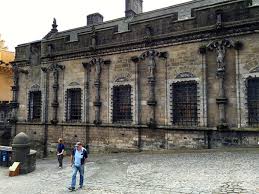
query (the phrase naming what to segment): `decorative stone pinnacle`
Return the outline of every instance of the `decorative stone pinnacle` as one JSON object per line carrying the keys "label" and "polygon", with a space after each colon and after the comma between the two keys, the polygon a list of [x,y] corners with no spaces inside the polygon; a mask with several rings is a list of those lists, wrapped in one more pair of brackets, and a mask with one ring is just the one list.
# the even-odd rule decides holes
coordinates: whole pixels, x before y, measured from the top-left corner
{"label": "decorative stone pinnacle", "polygon": [[56,18],[53,18],[52,31],[57,32],[58,31],[57,28],[58,24],[57,26]]}

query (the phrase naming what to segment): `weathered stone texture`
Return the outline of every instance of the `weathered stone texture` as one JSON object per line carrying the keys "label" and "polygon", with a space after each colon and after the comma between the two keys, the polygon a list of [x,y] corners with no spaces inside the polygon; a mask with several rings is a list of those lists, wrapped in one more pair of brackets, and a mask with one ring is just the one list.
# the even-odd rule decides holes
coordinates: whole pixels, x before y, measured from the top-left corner
{"label": "weathered stone texture", "polygon": [[[28,74],[20,74],[18,97],[19,104],[17,130],[24,130],[31,135],[35,135],[31,131],[41,131],[41,135],[34,140],[45,142],[47,137],[48,148],[53,151],[58,137],[62,137],[69,147],[79,140],[90,145],[95,150],[121,149],[125,150],[196,148],[205,148],[227,146],[226,142],[230,142],[234,146],[254,146],[258,135],[257,128],[248,125],[248,119],[246,81],[248,77],[259,77],[259,66],[258,26],[259,10],[255,4],[249,6],[247,1],[215,1],[206,0],[191,2],[148,13],[137,15],[129,21],[125,18],[96,25],[92,27],[88,26],[63,32],[52,32],[40,42],[19,46],[16,51],[17,56],[15,63],[20,69],[29,70]],[[197,111],[198,123],[188,126],[176,126],[172,119],[173,112],[172,107],[172,84],[190,81],[197,83]],[[113,87],[120,85],[131,85],[131,106],[132,120],[122,124],[113,123]],[[72,123],[66,121],[66,90],[72,88],[80,88],[82,93],[81,100],[81,122]],[[34,123],[27,123],[28,113],[28,94],[34,85],[38,85],[42,93],[42,125]],[[55,95],[53,88],[54,81],[53,72],[50,68],[55,64],[64,67],[59,70],[58,106],[57,111],[58,123],[50,123],[56,114],[52,105]],[[127,31],[121,34],[123,21]],[[98,107],[100,107],[100,122],[98,122]],[[33,47],[37,52],[31,53]],[[240,132],[240,127],[245,132]],[[100,102],[98,98],[98,92],[100,96]]]}

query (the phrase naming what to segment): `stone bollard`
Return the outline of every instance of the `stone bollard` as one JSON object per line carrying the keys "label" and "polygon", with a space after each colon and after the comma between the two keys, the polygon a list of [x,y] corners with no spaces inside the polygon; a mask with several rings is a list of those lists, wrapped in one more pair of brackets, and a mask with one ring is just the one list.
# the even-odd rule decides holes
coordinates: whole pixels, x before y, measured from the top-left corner
{"label": "stone bollard", "polygon": [[15,162],[20,162],[20,174],[26,174],[31,172],[35,170],[36,166],[36,151],[34,150],[30,150],[30,138],[24,133],[22,132],[15,136],[15,137],[13,140],[12,148],[13,152],[12,161]]}

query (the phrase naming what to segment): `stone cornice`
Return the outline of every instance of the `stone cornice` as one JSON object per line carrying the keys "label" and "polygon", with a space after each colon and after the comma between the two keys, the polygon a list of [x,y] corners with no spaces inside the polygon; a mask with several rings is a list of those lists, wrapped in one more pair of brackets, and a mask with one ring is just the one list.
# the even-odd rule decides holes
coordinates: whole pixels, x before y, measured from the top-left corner
{"label": "stone cornice", "polygon": [[[191,31],[187,31],[175,32],[170,33],[152,37],[152,43],[147,45],[144,39],[132,42],[122,43],[106,44],[108,45],[97,46],[95,51],[93,52],[90,48],[86,47],[85,48],[71,51],[57,52],[54,54],[54,58],[51,59],[43,56],[41,63],[44,64],[48,64],[52,61],[53,62],[57,62],[69,60],[90,58],[95,57],[100,57],[114,54],[130,52],[131,51],[143,51],[145,50],[161,48],[166,46],[170,46],[182,44],[186,44],[195,42],[208,41],[214,40],[220,38],[235,37],[247,34],[256,33],[259,29],[259,18],[253,18],[255,19],[243,20],[244,23],[240,22],[241,21],[224,24],[223,30],[219,31],[215,30],[215,26],[203,27]],[[28,60],[22,60],[18,61],[13,62],[21,67],[23,66],[27,66],[30,64]]]}
{"label": "stone cornice", "polygon": [[[70,51],[64,52],[56,53],[54,61],[60,61],[67,60],[75,58],[86,58],[98,56],[102,56],[131,51],[137,51],[164,47],[165,46],[170,46],[180,44],[188,44],[186,43],[205,41],[212,40],[220,38],[229,37],[234,37],[246,34],[256,33],[254,31],[259,29],[259,20],[251,23],[241,24],[238,26],[232,25],[229,27],[225,26],[223,31],[219,32],[215,30],[214,26],[209,27],[211,28],[201,29],[196,31],[188,32],[189,31],[176,34],[173,33],[157,37],[154,36],[153,41],[151,45],[147,47],[144,40],[142,41],[131,42],[126,44],[116,44],[99,47],[97,47],[95,52],[91,52],[89,49],[77,50],[73,52],[68,52]],[[42,57],[42,63],[48,63],[50,59]]]}

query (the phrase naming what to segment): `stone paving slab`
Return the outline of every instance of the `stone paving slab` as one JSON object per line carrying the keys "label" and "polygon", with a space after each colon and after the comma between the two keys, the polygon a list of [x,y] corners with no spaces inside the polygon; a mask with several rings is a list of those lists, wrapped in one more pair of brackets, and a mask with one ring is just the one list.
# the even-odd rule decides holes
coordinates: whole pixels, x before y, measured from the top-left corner
{"label": "stone paving slab", "polygon": [[[179,153],[157,154],[133,153],[127,154],[127,153],[103,155],[91,155],[85,167],[85,187],[72,193],[111,194],[129,194],[134,193],[153,194],[218,194],[225,193],[229,194],[233,193],[238,194],[254,194],[259,193],[259,151],[248,151],[228,152],[213,152]],[[0,194],[61,194],[70,193],[68,189],[71,179],[72,170],[69,164],[69,158],[66,156],[63,169],[58,169],[58,162],[54,159],[38,160],[36,169],[33,173],[16,177],[8,177],[8,169],[0,166]]]}

